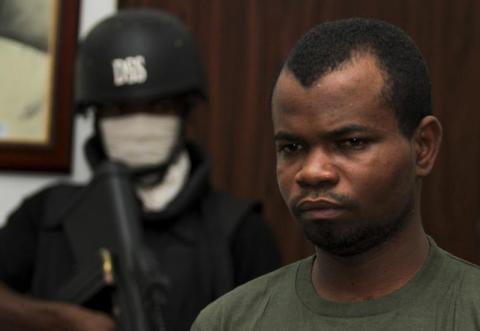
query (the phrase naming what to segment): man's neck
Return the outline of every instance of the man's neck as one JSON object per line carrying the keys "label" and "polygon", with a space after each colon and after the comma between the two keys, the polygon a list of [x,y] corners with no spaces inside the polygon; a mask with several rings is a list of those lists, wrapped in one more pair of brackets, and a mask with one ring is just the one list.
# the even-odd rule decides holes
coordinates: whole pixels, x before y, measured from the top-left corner
{"label": "man's neck", "polygon": [[312,281],[319,296],[327,300],[343,302],[348,302],[370,300],[378,298],[399,289],[415,276],[423,265],[428,255],[429,245],[427,238],[419,222],[410,225],[396,237],[365,253],[350,257],[341,257],[332,255],[318,249],[312,270]]}

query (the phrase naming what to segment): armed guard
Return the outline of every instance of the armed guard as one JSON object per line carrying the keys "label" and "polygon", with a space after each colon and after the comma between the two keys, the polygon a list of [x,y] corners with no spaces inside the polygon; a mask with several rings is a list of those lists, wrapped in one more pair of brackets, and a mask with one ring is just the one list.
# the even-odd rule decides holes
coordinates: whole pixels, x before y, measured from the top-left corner
{"label": "armed guard", "polygon": [[[120,231],[115,219],[106,223],[99,215],[130,215],[118,218],[133,219],[134,227],[138,227],[142,253],[155,269],[157,292],[161,298],[154,310],[160,315],[167,330],[187,330],[200,310],[215,298],[236,286],[277,267],[279,262],[278,253],[272,234],[262,218],[259,203],[239,199],[217,191],[210,184],[208,159],[205,152],[185,137],[185,125],[189,113],[196,110],[198,103],[208,101],[206,80],[199,55],[191,34],[178,19],[162,11],[141,9],[121,11],[97,24],[79,45],[76,70],[76,103],[78,113],[94,112],[94,135],[85,143],[85,155],[95,174],[91,184],[84,186],[62,183],[46,188],[26,198],[10,216],[0,233],[0,280],[7,286],[0,286],[0,324],[24,329],[51,330],[53,325],[67,330],[108,330],[114,327],[122,329],[115,302],[122,290],[121,280],[108,278],[115,284],[106,291],[102,287],[85,302],[52,302],[80,273],[79,255],[86,256],[82,243],[91,243],[93,238],[104,238]],[[131,187],[132,195],[111,196],[118,191],[115,184],[103,192],[99,183],[109,163],[121,168],[122,181]],[[112,260],[102,249],[103,273],[111,261],[118,270],[129,270],[118,256],[124,250],[112,248]],[[96,296],[104,298],[101,305],[92,301]],[[148,295],[143,302],[147,305],[152,297]],[[132,244],[121,242],[121,235],[117,245]],[[87,222],[93,229],[86,230]]]}

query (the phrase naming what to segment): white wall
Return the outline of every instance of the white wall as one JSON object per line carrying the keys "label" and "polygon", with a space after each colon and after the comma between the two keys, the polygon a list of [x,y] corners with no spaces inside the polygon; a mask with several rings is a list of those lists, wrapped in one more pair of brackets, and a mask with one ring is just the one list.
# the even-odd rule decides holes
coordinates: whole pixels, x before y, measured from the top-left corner
{"label": "white wall", "polygon": [[[71,176],[50,175],[31,173],[0,172],[0,227],[4,224],[7,216],[21,201],[24,197],[49,184],[60,179],[71,179],[78,182],[83,182],[89,179],[90,173],[83,157],[82,147],[85,140],[91,133],[91,118],[85,118],[79,117],[75,119],[74,128],[72,163],[72,172]],[[81,5],[79,35],[80,37],[84,36],[89,29],[100,19],[111,14],[116,10],[117,4],[117,0],[82,0]]]}

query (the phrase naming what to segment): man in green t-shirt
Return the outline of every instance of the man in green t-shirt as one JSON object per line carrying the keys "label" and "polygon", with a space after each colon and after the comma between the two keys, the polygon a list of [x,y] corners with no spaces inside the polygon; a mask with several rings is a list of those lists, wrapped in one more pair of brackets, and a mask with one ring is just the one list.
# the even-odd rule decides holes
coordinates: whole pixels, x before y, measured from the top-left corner
{"label": "man in green t-shirt", "polygon": [[291,51],[275,83],[271,103],[277,158],[277,175],[280,191],[293,216],[301,225],[307,237],[316,247],[315,255],[250,282],[229,293],[203,310],[192,327],[194,331],[236,330],[480,330],[480,269],[443,251],[424,233],[420,211],[421,179],[431,171],[441,142],[442,129],[438,119],[432,116],[430,79],[422,55],[410,38],[398,28],[382,21],[367,19],[349,19],[320,24],[305,35]]}

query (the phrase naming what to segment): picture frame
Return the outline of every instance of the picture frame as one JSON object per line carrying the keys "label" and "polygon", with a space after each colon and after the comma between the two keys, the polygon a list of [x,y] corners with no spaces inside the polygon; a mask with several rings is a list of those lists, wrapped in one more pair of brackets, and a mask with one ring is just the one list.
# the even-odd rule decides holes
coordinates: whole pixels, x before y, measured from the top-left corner
{"label": "picture frame", "polygon": [[0,76],[0,170],[55,172],[70,172],[71,166],[72,124],[74,109],[74,97],[73,93],[75,52],[78,38],[79,0],[36,0],[0,0],[0,67],[6,75]]}

